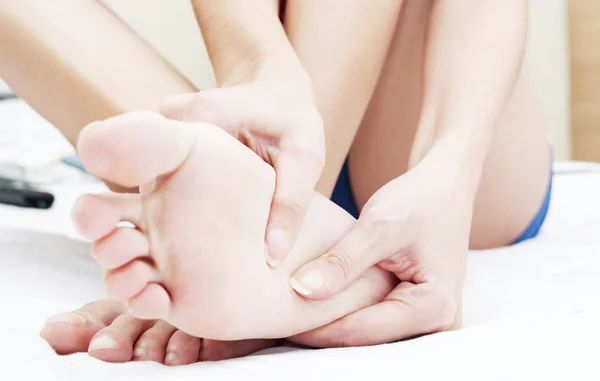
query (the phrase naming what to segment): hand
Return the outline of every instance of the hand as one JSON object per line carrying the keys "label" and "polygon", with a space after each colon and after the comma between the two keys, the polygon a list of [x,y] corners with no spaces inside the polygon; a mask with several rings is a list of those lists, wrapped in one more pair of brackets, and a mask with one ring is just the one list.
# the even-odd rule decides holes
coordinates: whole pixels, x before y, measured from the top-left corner
{"label": "hand", "polygon": [[349,346],[378,344],[454,328],[460,324],[461,298],[474,196],[458,165],[453,164],[442,155],[428,155],[417,167],[385,185],[373,195],[363,209],[359,219],[349,233],[329,252],[298,270],[291,280],[292,287],[307,298],[320,299],[331,297],[357,278],[368,268],[376,264],[396,275],[400,283],[382,302],[349,315],[329,325],[308,333],[295,339],[310,345]]}
{"label": "hand", "polygon": [[325,155],[324,131],[321,118],[315,106],[311,87],[307,81],[300,80],[292,83],[279,81],[275,83],[263,80],[254,81],[233,86],[204,91],[199,93],[173,96],[165,100],[161,113],[168,118],[186,121],[200,121],[218,125],[230,133],[255,152],[276,170],[276,185],[266,232],[266,242],[268,247],[267,262],[273,266],[280,264],[293,245],[311,199],[314,188],[323,170]]}

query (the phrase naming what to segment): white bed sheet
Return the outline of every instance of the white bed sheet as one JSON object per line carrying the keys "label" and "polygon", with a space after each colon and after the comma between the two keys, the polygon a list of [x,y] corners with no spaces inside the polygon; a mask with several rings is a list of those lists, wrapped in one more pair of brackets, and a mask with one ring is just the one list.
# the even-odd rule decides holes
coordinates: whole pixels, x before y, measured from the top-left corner
{"label": "white bed sheet", "polygon": [[0,292],[3,302],[0,311],[0,380],[149,380],[254,379],[267,381],[284,379],[327,380],[370,378],[438,379],[487,380],[552,380],[557,379],[600,380],[600,198],[600,173],[594,173],[595,166],[579,163],[561,163],[557,167],[553,198],[547,223],[538,239],[508,248],[470,253],[464,301],[464,330],[433,335],[405,342],[366,348],[315,350],[281,348],[250,357],[217,363],[196,364],[178,368],[168,368],[152,363],[106,364],[82,354],[58,357],[37,335],[46,317],[54,313],[74,308],[104,295],[101,283],[101,272],[88,257],[89,245],[79,240],[69,223],[68,208],[80,192],[100,190],[99,185],[86,179],[50,186],[57,196],[57,206],[50,212],[0,207]]}
{"label": "white bed sheet", "polygon": [[[171,368],[151,363],[106,364],[82,354],[62,357],[55,355],[37,334],[47,316],[77,307],[104,296],[100,271],[89,258],[89,245],[78,238],[69,221],[69,209],[75,198],[83,192],[103,190],[102,186],[86,177],[59,166],[49,172],[56,177],[48,186],[58,198],[51,212],[0,206],[0,293],[3,302],[0,308],[0,381],[35,380],[208,380],[218,379],[273,380],[403,379],[522,380],[600,380],[600,199],[600,174],[596,165],[581,163],[559,163],[548,220],[538,239],[508,248],[470,254],[464,301],[464,329],[393,344],[364,348],[313,350],[279,348],[241,359]],[[21,164],[34,168],[67,148],[58,136],[52,145],[46,137],[33,150],[31,137],[49,128],[20,102],[0,106],[0,123],[18,125],[19,130],[30,129],[19,142],[27,146],[17,152],[46,152],[35,157],[27,153],[20,157]]]}

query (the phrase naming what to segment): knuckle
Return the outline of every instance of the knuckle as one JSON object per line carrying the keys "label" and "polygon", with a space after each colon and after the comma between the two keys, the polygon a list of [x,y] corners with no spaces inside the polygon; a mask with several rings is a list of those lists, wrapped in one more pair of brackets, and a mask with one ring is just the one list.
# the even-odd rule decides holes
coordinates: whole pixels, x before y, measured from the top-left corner
{"label": "knuckle", "polygon": [[321,147],[317,147],[313,144],[300,144],[286,147],[286,150],[289,155],[301,161],[305,168],[321,170],[324,167],[326,159],[324,149],[321,149]]}
{"label": "knuckle", "polygon": [[395,241],[399,238],[408,239],[414,235],[415,227],[417,223],[415,216],[411,208],[398,208],[388,202],[378,202],[377,198],[372,198],[363,208],[360,217],[361,222],[370,234],[377,233],[382,239],[386,239],[395,237]]}
{"label": "knuckle", "polygon": [[338,270],[343,280],[349,280],[351,277],[351,261],[349,257],[345,252],[338,251],[328,255],[326,259],[328,264],[332,266]]}
{"label": "knuckle", "polygon": [[293,197],[285,196],[278,196],[274,201],[274,205],[276,209],[285,215],[285,217],[295,220],[301,219],[305,213],[305,207],[300,201]]}
{"label": "knuckle", "polygon": [[362,221],[362,225],[365,229],[370,231],[373,230],[382,230],[388,228],[393,223],[390,218],[383,214],[379,213],[373,213],[371,208],[369,209],[370,213],[366,214]]}

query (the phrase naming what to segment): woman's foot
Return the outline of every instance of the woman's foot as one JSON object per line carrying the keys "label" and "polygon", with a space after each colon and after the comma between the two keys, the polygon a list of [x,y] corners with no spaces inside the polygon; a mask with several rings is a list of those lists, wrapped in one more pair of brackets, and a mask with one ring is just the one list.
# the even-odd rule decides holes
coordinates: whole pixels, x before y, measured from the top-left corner
{"label": "woman's foot", "polygon": [[[301,265],[327,251],[347,232],[354,220],[338,207],[320,196],[315,195],[296,245],[284,263],[273,270],[264,261],[264,237],[275,181],[273,169],[257,157],[253,152],[216,126],[172,121],[151,113],[132,113],[89,125],[80,135],[79,148],[82,160],[88,170],[99,177],[126,187],[140,187],[140,195],[87,195],[80,200],[74,210],[75,224],[83,235],[95,241],[94,254],[96,261],[107,270],[106,283],[109,294],[118,300],[127,301],[132,315],[147,319],[162,319],[195,336],[223,340],[287,337],[325,325],[349,313],[380,301],[394,286],[394,278],[374,267],[337,297],[324,301],[308,301],[296,294],[289,285],[291,274]],[[117,226],[121,221],[132,222],[136,228]]]}
{"label": "woman's foot", "polygon": [[87,351],[91,356],[107,362],[152,361],[171,366],[191,364],[200,361],[214,361],[242,357],[279,344],[278,340],[249,340],[228,342],[202,339],[188,335],[163,321],[141,320],[126,314],[122,303],[106,299],[94,302],[72,312],[55,315],[48,319],[40,334],[58,354],[68,354]]}

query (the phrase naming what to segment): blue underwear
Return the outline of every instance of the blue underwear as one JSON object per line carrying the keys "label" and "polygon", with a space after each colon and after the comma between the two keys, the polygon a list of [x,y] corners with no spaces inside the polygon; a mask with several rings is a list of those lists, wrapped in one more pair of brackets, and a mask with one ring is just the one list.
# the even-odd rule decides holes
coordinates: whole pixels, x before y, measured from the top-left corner
{"label": "blue underwear", "polygon": [[[348,162],[346,161],[340,173],[331,198],[332,201],[344,209],[355,218],[358,218],[359,212],[355,202],[350,183],[350,180],[348,170]],[[551,173],[547,191],[545,198],[537,214],[529,225],[513,243],[514,244],[533,238],[537,236],[546,218],[550,203],[553,179],[553,173]]]}

